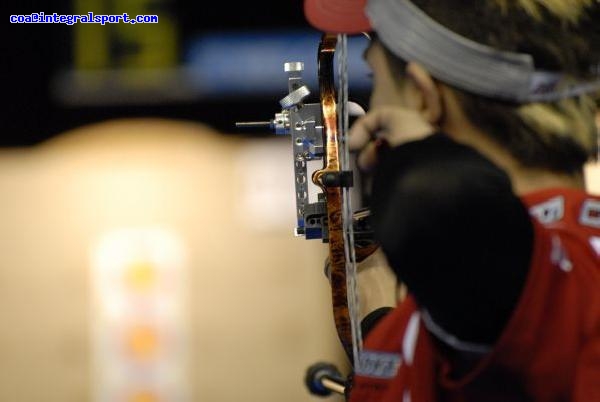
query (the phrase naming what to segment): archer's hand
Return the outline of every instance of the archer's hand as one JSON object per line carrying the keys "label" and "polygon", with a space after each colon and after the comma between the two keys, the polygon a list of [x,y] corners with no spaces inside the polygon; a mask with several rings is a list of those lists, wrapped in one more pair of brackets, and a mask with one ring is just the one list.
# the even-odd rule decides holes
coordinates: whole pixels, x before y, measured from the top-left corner
{"label": "archer's hand", "polygon": [[349,149],[359,151],[358,166],[365,171],[369,171],[377,164],[377,154],[380,148],[385,146],[394,147],[410,141],[422,139],[434,133],[435,129],[419,112],[396,106],[383,106],[374,109],[365,115],[356,120],[349,132]]}
{"label": "archer's hand", "polygon": [[398,300],[398,295],[397,291],[398,283],[396,276],[390,267],[381,249],[379,249],[357,265],[358,272],[357,279],[358,292],[360,312],[359,313],[361,321],[371,312],[382,307],[396,307]]}

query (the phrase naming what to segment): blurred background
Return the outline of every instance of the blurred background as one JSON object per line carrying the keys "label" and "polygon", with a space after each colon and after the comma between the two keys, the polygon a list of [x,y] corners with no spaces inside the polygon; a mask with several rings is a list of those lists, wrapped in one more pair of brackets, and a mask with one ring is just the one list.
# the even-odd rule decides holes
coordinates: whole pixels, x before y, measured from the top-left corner
{"label": "blurred background", "polygon": [[[182,402],[187,401],[314,401],[303,386],[304,370],[318,360],[333,362],[344,371],[348,369],[331,319],[329,286],[322,272],[326,249],[322,243],[293,238],[295,219],[290,140],[265,131],[241,132],[235,129],[235,121],[269,120],[279,109],[278,100],[287,94],[286,61],[304,61],[306,82],[316,92],[316,54],[319,36],[303,18],[302,1],[212,2],[181,0],[16,1],[8,7],[10,16],[37,13],[159,15],[158,24],[10,24],[3,40],[3,102],[0,140],[0,401]],[[366,40],[354,37],[350,43],[350,97],[366,107],[369,83],[361,55]],[[588,166],[589,187],[600,192],[599,168]]]}
{"label": "blurred background", "polygon": [[[286,61],[305,61],[307,82],[315,89],[316,54],[319,34],[308,27],[302,13],[302,1],[207,2],[183,0],[67,0],[15,2],[9,6],[9,15],[50,14],[100,14],[159,15],[158,24],[9,24],[3,45],[3,89],[6,97],[0,119],[0,401],[104,401],[108,402],[227,401],[314,401],[303,385],[304,370],[319,359],[347,367],[332,321],[329,287],[322,271],[327,250],[323,243],[294,238],[295,212],[290,138],[279,138],[269,131],[238,132],[235,121],[268,120],[279,110],[278,100],[287,94]],[[361,44],[353,48],[360,61]]]}
{"label": "blurred background", "polygon": [[[282,64],[287,61],[304,61],[306,69],[305,77],[316,93],[316,55],[319,33],[309,27],[303,16],[301,0],[279,2],[271,0],[256,2],[207,2],[186,0],[85,0],[17,1],[9,7],[11,16],[36,12],[67,14],[86,14],[91,11],[98,14],[158,15],[158,24],[9,24],[7,39],[3,43],[5,58],[4,90],[7,95],[6,109],[2,114],[2,145],[9,146],[31,145],[75,127],[112,118],[149,116],[200,121],[224,132],[235,132],[234,121],[269,119],[278,107],[278,100],[287,93],[287,79]],[[361,55],[366,39],[360,38],[350,45],[353,51],[353,95],[356,101],[365,102],[369,81]]]}

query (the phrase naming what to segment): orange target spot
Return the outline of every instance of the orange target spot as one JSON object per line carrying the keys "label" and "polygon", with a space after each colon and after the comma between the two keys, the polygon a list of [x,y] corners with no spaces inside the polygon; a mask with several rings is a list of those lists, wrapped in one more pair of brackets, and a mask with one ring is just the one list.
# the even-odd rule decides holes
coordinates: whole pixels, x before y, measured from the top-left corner
{"label": "orange target spot", "polygon": [[156,356],[159,348],[159,337],[155,328],[144,326],[139,326],[132,329],[127,336],[127,350],[136,358],[142,360],[147,360]]}
{"label": "orange target spot", "polygon": [[130,396],[127,401],[130,402],[159,402],[159,397],[154,393],[150,391],[140,391]]}

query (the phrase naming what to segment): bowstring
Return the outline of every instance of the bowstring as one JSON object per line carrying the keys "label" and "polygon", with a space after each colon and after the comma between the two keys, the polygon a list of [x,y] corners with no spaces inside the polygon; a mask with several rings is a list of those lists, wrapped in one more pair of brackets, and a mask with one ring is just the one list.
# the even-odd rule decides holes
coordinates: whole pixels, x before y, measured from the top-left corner
{"label": "bowstring", "polygon": [[[360,359],[360,353],[362,349],[362,333],[359,318],[359,304],[357,284],[357,270],[354,243],[353,220],[353,210],[352,206],[350,188],[342,186],[342,204],[345,260],[346,264],[346,272],[348,307],[351,324],[353,355],[353,364],[355,371],[359,369]],[[338,64],[338,131],[341,135],[339,141],[340,167],[342,171],[350,171],[350,157],[347,142],[347,135],[349,127],[348,100],[347,35],[338,35],[338,47],[336,51]]]}

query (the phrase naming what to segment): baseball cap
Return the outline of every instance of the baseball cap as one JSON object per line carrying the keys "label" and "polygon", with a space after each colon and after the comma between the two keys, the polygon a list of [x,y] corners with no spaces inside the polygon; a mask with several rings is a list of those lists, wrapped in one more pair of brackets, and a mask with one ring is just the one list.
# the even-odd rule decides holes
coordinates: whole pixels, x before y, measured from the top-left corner
{"label": "baseball cap", "polygon": [[316,28],[322,31],[332,33],[359,34],[357,33],[372,31],[371,26],[364,11],[367,0],[305,0],[304,5],[304,13],[309,23]]}

